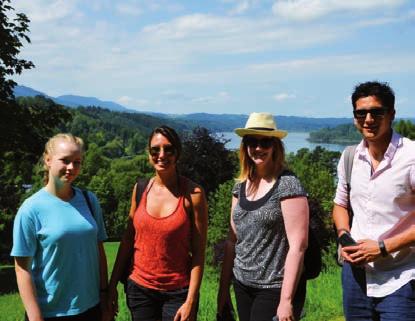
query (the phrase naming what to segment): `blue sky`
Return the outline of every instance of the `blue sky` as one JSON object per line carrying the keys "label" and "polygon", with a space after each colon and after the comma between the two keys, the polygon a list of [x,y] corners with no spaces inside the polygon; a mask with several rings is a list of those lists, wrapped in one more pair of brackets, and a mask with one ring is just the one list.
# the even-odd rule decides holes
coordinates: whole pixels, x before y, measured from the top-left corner
{"label": "blue sky", "polygon": [[136,110],[169,113],[191,113],[195,112],[248,114],[253,111],[267,111],[277,115],[288,115],[321,117],[332,116],[336,117],[351,116],[350,95],[356,83],[374,79],[389,82],[396,93],[397,117],[415,117],[413,106],[415,89],[415,2],[410,0],[221,0],[214,1],[136,0],[38,0],[22,1],[16,0],[12,2],[17,12],[25,12],[31,20],[30,26],[32,43],[24,47],[21,56],[33,61],[37,67],[14,79],[19,83],[55,96],[66,94],[97,97],[103,100],[111,100]]}

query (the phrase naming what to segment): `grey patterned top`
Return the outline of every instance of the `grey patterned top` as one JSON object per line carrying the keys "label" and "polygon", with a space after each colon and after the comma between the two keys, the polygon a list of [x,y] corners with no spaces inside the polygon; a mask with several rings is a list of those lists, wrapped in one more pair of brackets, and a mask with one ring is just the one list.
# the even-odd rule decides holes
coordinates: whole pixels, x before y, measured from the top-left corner
{"label": "grey patterned top", "polygon": [[234,196],[238,198],[238,202],[233,211],[233,219],[236,229],[236,235],[237,239],[235,247],[235,255],[233,272],[236,279],[243,284],[249,286],[256,288],[281,288],[284,274],[284,265],[288,249],[288,242],[284,225],[280,201],[281,199],[307,195],[298,178],[293,174],[286,170],[279,178],[274,185],[266,195],[260,199],[253,201],[247,200],[245,192],[246,182],[236,183],[232,192]]}

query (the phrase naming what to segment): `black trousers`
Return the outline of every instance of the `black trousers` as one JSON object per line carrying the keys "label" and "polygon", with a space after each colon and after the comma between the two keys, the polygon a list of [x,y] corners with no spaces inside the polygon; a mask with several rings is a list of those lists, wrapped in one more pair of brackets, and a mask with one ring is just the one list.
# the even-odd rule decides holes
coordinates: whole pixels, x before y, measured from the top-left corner
{"label": "black trousers", "polygon": [[[280,300],[281,288],[261,289],[247,286],[236,280],[234,282],[234,288],[236,300],[239,319],[241,321],[271,321],[276,314],[276,311]],[[299,282],[293,302],[294,314],[295,320],[299,320],[305,302],[306,288],[306,280],[303,276]]]}
{"label": "black trousers", "polygon": [[160,291],[143,287],[137,284],[129,278],[126,285],[127,305],[130,310],[132,319],[134,321],[173,321],[178,310],[186,300],[188,292],[188,288],[169,291]]}

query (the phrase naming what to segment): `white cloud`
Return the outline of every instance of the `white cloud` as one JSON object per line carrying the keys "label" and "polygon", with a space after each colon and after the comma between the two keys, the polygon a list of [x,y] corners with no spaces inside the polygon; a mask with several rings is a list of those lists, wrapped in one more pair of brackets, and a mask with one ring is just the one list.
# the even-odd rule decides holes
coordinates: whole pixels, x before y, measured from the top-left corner
{"label": "white cloud", "polygon": [[142,8],[140,8],[138,4],[128,3],[121,3],[116,5],[116,10],[121,14],[125,15],[138,16],[142,14],[143,12]]}
{"label": "white cloud", "polygon": [[116,101],[120,104],[129,107],[145,107],[149,105],[150,103],[150,101],[146,99],[137,99],[127,96],[120,96]]}
{"label": "white cloud", "polygon": [[406,0],[327,0],[277,0],[272,7],[272,10],[274,14],[280,17],[292,20],[304,20],[304,21],[316,19],[333,13],[349,11],[357,13],[366,12],[370,10],[382,10],[399,6],[406,2]]}
{"label": "white cloud", "polygon": [[54,1],[40,0],[38,1],[15,1],[14,6],[17,12],[23,11],[29,18],[33,22],[41,22],[41,23],[61,20],[70,16],[76,13],[77,9],[77,0],[56,0]]}
{"label": "white cloud", "polygon": [[296,95],[292,94],[284,93],[278,93],[280,94],[276,94],[273,96],[274,100],[275,100],[279,102],[287,100],[296,98]]}
{"label": "white cloud", "polygon": [[231,100],[231,97],[229,93],[225,91],[223,91],[216,94],[217,95],[199,97],[193,98],[191,100],[192,103],[199,103],[203,104],[214,103],[221,103],[226,102]]}

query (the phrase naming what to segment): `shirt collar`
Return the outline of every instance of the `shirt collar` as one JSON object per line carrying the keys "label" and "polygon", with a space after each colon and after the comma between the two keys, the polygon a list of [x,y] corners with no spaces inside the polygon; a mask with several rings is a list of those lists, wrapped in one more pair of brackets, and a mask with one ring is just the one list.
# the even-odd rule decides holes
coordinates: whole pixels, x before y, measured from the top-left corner
{"label": "shirt collar", "polygon": [[[397,149],[402,146],[402,136],[397,133],[393,131],[392,130],[392,135],[391,140],[385,153],[383,157],[385,161],[389,164],[392,160],[394,156]],[[363,138],[362,140],[358,145],[356,148],[356,152],[359,156],[365,158],[369,160],[370,159],[367,147],[367,143]]]}

